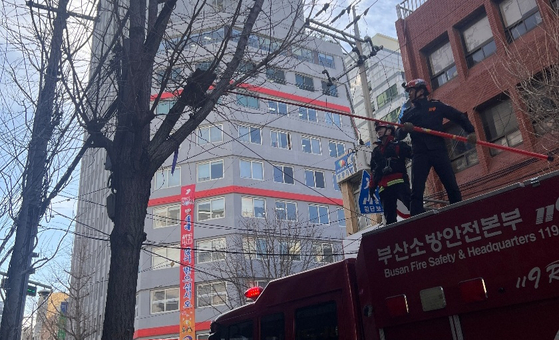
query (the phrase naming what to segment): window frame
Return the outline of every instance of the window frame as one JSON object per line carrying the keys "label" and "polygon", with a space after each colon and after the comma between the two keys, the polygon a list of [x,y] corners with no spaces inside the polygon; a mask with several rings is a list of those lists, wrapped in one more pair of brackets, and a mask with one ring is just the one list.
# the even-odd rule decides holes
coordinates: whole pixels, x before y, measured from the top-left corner
{"label": "window frame", "polygon": [[[310,154],[321,155],[322,153],[322,149],[321,140],[319,137],[315,137],[306,135],[307,136],[302,136],[301,139],[302,152]],[[308,140],[308,145],[309,151],[305,151],[305,140]],[[316,147],[318,147],[318,150],[316,150]],[[315,143],[312,142],[314,141]]]}
{"label": "window frame", "polygon": [[[180,298],[180,292],[179,287],[167,287],[169,288],[155,289],[150,290],[150,315],[157,314],[173,312],[179,310]],[[164,310],[160,311],[154,312],[153,308],[155,303],[164,303]],[[165,298],[161,300],[154,300],[155,294],[158,292],[162,292],[165,294]],[[176,290],[176,298],[167,298],[168,291],[172,291]],[[166,309],[169,302],[173,302],[176,301],[176,309]]]}
{"label": "window frame", "polygon": [[[240,177],[241,178],[248,179],[264,181],[264,164],[263,162],[247,159],[239,159]],[[250,171],[250,176],[248,177],[243,176],[243,163],[249,163]],[[261,178],[258,178],[254,176],[254,167],[255,163],[260,165],[261,173]]]}
{"label": "window frame", "polygon": [[289,111],[288,106],[288,104],[272,100],[267,100],[268,108],[268,112],[272,114],[288,115]]}
{"label": "window frame", "polygon": [[[175,264],[180,264],[180,258],[181,254],[180,249],[180,245],[176,244],[177,245],[172,245],[165,247],[151,247],[151,255],[152,259],[151,264],[151,270],[158,270],[162,269],[171,268],[175,266]],[[154,263],[158,258],[164,260],[160,263]],[[163,250],[165,253],[163,254],[158,253]]]}
{"label": "window frame", "polygon": [[[454,55],[452,50],[453,49],[447,36],[446,38],[427,50],[425,54],[427,58],[428,66],[432,89],[434,90],[442,86],[458,76],[458,73]],[[433,68],[433,61],[432,57],[438,52],[443,53],[442,48],[448,48],[449,53],[452,57],[452,62],[444,66],[439,70],[435,74],[435,70]],[[439,81],[439,78],[444,77],[442,76],[446,76],[443,82]]]}
{"label": "window frame", "polygon": [[[467,65],[469,69],[496,53],[496,43],[490,26],[489,19],[486,13],[484,12],[478,14],[471,19],[460,28],[460,35]],[[466,34],[468,30],[472,29],[484,21],[486,19],[490,34],[490,37],[471,48],[471,50],[468,49],[468,40]],[[476,29],[472,30],[475,34]],[[477,56],[482,56],[482,58],[478,58]]]}
{"label": "window frame", "polygon": [[[227,287],[227,281],[213,281],[211,282],[200,282],[196,284],[196,308],[214,307],[217,306],[226,305],[228,300]],[[209,303],[203,305],[199,302],[203,299],[200,295],[200,291],[202,290],[202,286],[210,286],[210,294],[203,294],[209,296]],[[219,295],[221,293],[214,289],[214,286],[220,285],[224,285],[223,295]],[[214,303],[215,298],[219,298],[223,303]]]}
{"label": "window frame", "polygon": [[249,108],[255,109],[259,109],[260,107],[259,103],[259,99],[255,97],[246,95],[247,94],[242,94],[238,93],[237,95],[236,93],[236,101],[237,105]]}
{"label": "window frame", "polygon": [[[318,115],[316,110],[311,108],[308,108],[300,106],[298,110],[299,115],[299,119],[311,122],[318,122]],[[315,117],[312,120],[311,117]]]}
{"label": "window frame", "polygon": [[[172,167],[168,167],[158,170],[154,176],[154,188],[155,190],[159,189],[170,188],[174,187],[181,186],[181,170],[180,166],[176,166],[174,170],[174,174],[172,176],[171,173]],[[178,176],[178,183],[174,180],[172,186],[169,178],[171,177],[176,179]],[[164,178],[162,183],[158,183],[161,173],[163,173]]]}
{"label": "window frame", "polygon": [[[316,262],[321,263],[333,263],[334,261],[334,245],[331,243],[321,242],[314,244],[315,252],[315,258]],[[326,251],[325,251],[327,247],[330,251],[330,255]]]}
{"label": "window frame", "polygon": [[301,261],[301,251],[302,247],[301,242],[300,240],[279,240],[279,252],[281,256],[288,256],[294,261]]}
{"label": "window frame", "polygon": [[295,84],[298,88],[306,91],[313,92],[315,91],[314,83],[314,79],[312,77],[303,75],[304,74],[296,73],[295,75],[296,81],[295,79]]}
{"label": "window frame", "polygon": [[[247,218],[262,218],[262,219],[266,218],[266,199],[262,197],[242,196],[241,199],[241,216]],[[262,206],[258,207],[263,211],[261,215],[257,214],[257,208],[255,202],[257,201],[261,202]]]}
{"label": "window frame", "polygon": [[[241,142],[247,142],[253,144],[262,145],[262,129],[259,127],[252,126],[248,125],[239,125],[237,126],[238,132],[238,140]],[[253,131],[257,131],[256,130],[258,131],[258,136],[259,140],[257,142],[253,141],[254,137]],[[248,132],[244,133],[240,130],[247,128]]]}
{"label": "window frame", "polygon": [[[308,219],[310,223],[326,225],[330,225],[329,207],[324,205],[314,204],[309,204],[308,208],[309,212],[309,219]],[[315,220],[312,216],[311,209],[316,209],[316,222]],[[321,214],[320,212],[321,208],[325,209],[326,213],[325,214]],[[325,224],[321,218],[321,217],[325,216],[326,220],[327,220]]]}
{"label": "window frame", "polygon": [[[216,197],[208,199],[207,199],[196,202],[196,211],[197,221],[204,221],[217,219],[226,217],[226,206],[225,197]],[[213,206],[215,202],[219,202],[217,201],[223,201],[223,211],[221,216],[214,216],[216,213]],[[201,218],[200,205],[206,204],[209,203],[209,211],[206,213],[209,215],[208,218]]]}
{"label": "window frame", "polygon": [[[197,177],[197,181],[198,183],[211,181],[218,180],[224,178],[224,161],[223,159],[219,159],[217,160],[213,160],[201,162],[196,163]],[[221,163],[221,177],[213,177],[213,166],[219,164],[217,163]],[[201,178],[200,175],[200,167],[207,165],[208,165],[208,170],[209,178],[208,176],[206,180],[205,178],[207,177]]]}
{"label": "window frame", "polygon": [[[498,3],[499,8],[499,12],[501,16],[502,22],[505,32],[507,38],[507,42],[511,43],[532,30],[543,22],[542,16],[537,3],[537,0],[534,0],[534,7],[529,10],[525,13],[521,13],[521,18],[509,24],[506,22],[508,21],[503,10],[503,4],[509,1],[517,5],[519,0],[503,0]],[[537,21],[532,27],[528,28],[527,21],[532,18]],[[517,35],[513,32],[522,26],[524,27],[524,32]],[[519,12],[522,10],[518,7]]]}
{"label": "window frame", "polygon": [[328,112],[325,112],[325,123],[329,125],[340,127],[342,126],[342,117],[340,114]]}
{"label": "window frame", "polygon": [[[160,206],[154,207],[152,212],[153,216],[153,229],[159,229],[163,228],[174,227],[180,225],[180,204],[172,204],[170,205]],[[157,221],[171,221],[175,223],[160,225]],[[170,208],[176,212],[176,218],[171,216],[169,213]],[[165,209],[165,215],[158,214]]]}
{"label": "window frame", "polygon": [[[271,130],[270,133],[271,146],[275,148],[287,150],[292,150],[292,142],[291,133],[287,131],[279,130]],[[282,141],[281,136],[281,135],[285,135],[286,143],[286,147],[282,147],[280,141]],[[274,145],[274,138],[276,142],[277,145]]]}
{"label": "window frame", "polygon": [[281,84],[286,84],[285,71],[281,69],[273,67],[267,67],[266,70],[266,79],[271,82]]}
{"label": "window frame", "polygon": [[[487,141],[492,143],[496,143],[507,146],[512,147],[522,144],[523,140],[512,100],[504,95],[501,95],[487,102],[480,108],[475,110],[479,112],[485,136]],[[503,128],[503,132],[493,135],[491,129],[496,130],[494,115],[499,113],[497,112],[492,112],[491,121],[488,121],[487,113],[490,111],[508,102],[510,109],[509,115],[516,123],[514,128]],[[502,152],[502,150],[494,149],[490,149],[490,153],[493,157]],[[521,139],[514,143],[508,140],[510,138],[519,138]],[[500,121],[503,121],[501,115],[499,115]]]}
{"label": "window frame", "polygon": [[[198,145],[204,145],[212,143],[223,142],[223,125],[221,124],[216,124],[214,125],[208,125],[201,127],[199,127],[196,136],[197,134],[197,139]],[[208,139],[207,141],[203,139],[203,135],[202,130],[207,130]],[[213,137],[216,132],[219,134],[219,139],[213,140]],[[213,133],[211,132],[214,131]]]}
{"label": "window frame", "polygon": [[[196,263],[198,264],[215,262],[222,261],[226,260],[226,255],[225,251],[227,248],[226,241],[226,237],[216,237],[214,238],[208,238],[204,239],[196,240],[196,248],[197,252],[196,257]],[[209,255],[210,260],[202,260],[201,257]],[[202,243],[207,243],[205,242],[210,242],[209,247],[205,247]]]}
{"label": "window frame", "polygon": [[[298,206],[296,201],[278,200],[275,201],[274,210],[274,214],[276,219],[282,221],[292,222],[296,222],[298,219]],[[288,205],[292,205],[294,207],[295,211],[293,218],[290,218],[289,210]],[[280,211],[283,211],[283,214],[285,218],[280,218],[283,216],[278,216],[278,215]],[[278,207],[278,204],[283,204],[283,207]]]}
{"label": "window frame", "polygon": [[[279,183],[293,185],[295,184],[294,172],[294,168],[293,166],[277,164],[274,164],[273,167],[274,171],[273,175],[274,181],[275,183]],[[291,182],[287,181],[286,182],[286,178],[289,178],[289,174],[286,174],[285,169],[286,168],[292,169],[291,170],[291,174],[292,172],[291,178]],[[281,182],[276,180],[278,177],[277,171],[280,171],[282,175],[282,180]]]}
{"label": "window frame", "polygon": [[[320,189],[325,189],[326,187],[325,173],[323,171],[311,169],[305,169],[305,185],[309,187]],[[324,186],[318,186],[317,180],[317,174],[321,174],[322,180],[322,185]],[[313,184],[312,182],[313,186],[309,185],[309,174],[312,174]]]}

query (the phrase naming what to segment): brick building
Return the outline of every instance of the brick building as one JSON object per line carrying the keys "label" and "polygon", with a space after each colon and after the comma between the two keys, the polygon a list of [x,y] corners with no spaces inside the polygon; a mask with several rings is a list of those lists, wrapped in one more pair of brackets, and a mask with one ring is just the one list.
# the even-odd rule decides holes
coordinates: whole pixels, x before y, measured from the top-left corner
{"label": "brick building", "polygon": [[[406,79],[424,78],[430,85],[431,97],[449,104],[466,113],[473,124],[480,140],[545,154],[556,153],[558,148],[556,108],[559,94],[553,94],[545,100],[552,111],[541,119],[534,119],[526,105],[522,81],[530,77],[535,83],[557,65],[559,44],[553,41],[558,24],[557,13],[557,0],[511,0],[499,1],[487,0],[453,1],[441,0],[411,1],[407,0],[397,6],[399,20],[396,25]],[[464,197],[468,198],[515,181],[522,180],[557,169],[557,161],[551,163],[510,152],[504,152],[479,146],[473,147],[453,141],[447,141],[450,156]],[[442,184],[431,175],[426,186],[431,193],[430,198],[439,199],[444,198]],[[461,129],[448,121],[445,127],[448,133],[461,133]]]}

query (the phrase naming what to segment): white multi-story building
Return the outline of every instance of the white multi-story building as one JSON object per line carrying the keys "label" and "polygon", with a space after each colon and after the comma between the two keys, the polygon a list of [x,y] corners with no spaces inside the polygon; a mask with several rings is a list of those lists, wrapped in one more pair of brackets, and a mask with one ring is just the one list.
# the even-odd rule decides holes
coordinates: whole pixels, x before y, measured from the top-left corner
{"label": "white multi-story building", "polygon": [[[358,142],[350,118],[338,113],[351,112],[344,86],[328,86],[328,80],[322,72],[326,68],[333,77],[344,72],[341,48],[333,43],[309,37],[304,44],[289,46],[282,55],[282,63],[264,70],[255,78],[246,81],[256,87],[222,96],[216,110],[181,146],[173,173],[170,159],[154,177],[145,228],[147,239],[145,250],[141,255],[137,290],[135,339],[162,338],[179,338],[179,267],[180,217],[179,209],[181,186],[195,184],[194,234],[196,259],[195,314],[198,340],[208,336],[209,322],[216,315],[242,302],[223,269],[241,251],[245,260],[265,262],[274,257],[290,257],[294,265],[290,272],[338,260],[346,230],[340,190],[334,176],[334,161]],[[85,249],[90,256],[74,256],[72,270],[90,273],[84,311],[96,331],[92,338],[100,338],[107,286],[110,252],[108,238],[112,226],[106,212],[105,203],[108,174],[104,152],[91,149],[82,162],[75,248]],[[209,52],[214,44],[220,44],[228,29],[235,36],[239,28],[222,24],[198,26],[189,41],[191,52],[203,48]],[[256,33],[249,40],[249,51],[257,56],[259,50],[281,42],[281,37],[286,31],[286,27],[268,31],[272,36]],[[284,236],[269,223],[300,228],[300,241],[281,242]],[[176,67],[177,74],[188,74],[195,68],[205,68],[209,60],[199,53],[186,68]],[[264,283],[275,275],[264,272],[245,274],[237,273],[249,283]],[[280,12],[262,13],[260,27],[282,17]],[[157,113],[163,115],[173,103],[169,96],[158,104]],[[220,2],[214,9],[225,11],[229,7]],[[303,264],[305,258],[311,258],[309,264]],[[304,232],[311,229],[318,232],[310,234]],[[266,1],[263,8],[272,8]]]}
{"label": "white multi-story building", "polygon": [[[365,65],[369,91],[372,104],[373,114],[373,118],[394,122],[396,122],[402,105],[407,101],[405,91],[401,85],[405,80],[401,56],[397,39],[380,34],[376,34],[371,39],[374,45],[383,47],[376,55],[366,60]],[[356,115],[366,116],[366,110],[362,91],[363,87],[358,72],[358,67],[349,72],[351,95],[353,99],[353,106]],[[366,120],[357,119],[356,123],[361,139],[366,143],[370,138],[370,134],[368,129]],[[356,56],[354,52],[345,57],[346,67],[352,67],[356,62]],[[371,46],[368,44],[363,44],[363,55],[369,55]],[[373,130],[373,140],[376,140],[376,135]]]}

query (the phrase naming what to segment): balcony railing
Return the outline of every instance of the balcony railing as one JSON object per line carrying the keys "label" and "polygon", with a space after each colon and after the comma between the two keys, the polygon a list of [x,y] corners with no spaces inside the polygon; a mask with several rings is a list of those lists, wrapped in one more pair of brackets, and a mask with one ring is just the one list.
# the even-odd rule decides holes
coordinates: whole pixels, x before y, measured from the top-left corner
{"label": "balcony railing", "polygon": [[407,17],[423,4],[429,0],[405,0],[396,6],[397,14],[399,19],[404,19]]}

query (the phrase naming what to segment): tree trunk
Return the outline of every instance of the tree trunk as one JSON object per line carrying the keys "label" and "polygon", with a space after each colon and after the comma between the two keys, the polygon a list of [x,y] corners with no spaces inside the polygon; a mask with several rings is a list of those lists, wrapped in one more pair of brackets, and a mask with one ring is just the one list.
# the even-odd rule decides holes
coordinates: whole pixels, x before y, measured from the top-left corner
{"label": "tree trunk", "polygon": [[119,213],[114,219],[114,228],[110,236],[111,256],[109,275],[109,281],[105,311],[105,315],[112,315],[104,318],[102,340],[132,340],[134,330],[134,313],[129,313],[135,309],[136,290],[138,275],[139,261],[142,244],[145,240],[145,234],[142,227],[145,222],[146,212],[150,191],[151,175],[147,175],[142,172],[136,172],[131,175],[125,176],[118,176],[117,194],[115,211]]}

